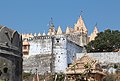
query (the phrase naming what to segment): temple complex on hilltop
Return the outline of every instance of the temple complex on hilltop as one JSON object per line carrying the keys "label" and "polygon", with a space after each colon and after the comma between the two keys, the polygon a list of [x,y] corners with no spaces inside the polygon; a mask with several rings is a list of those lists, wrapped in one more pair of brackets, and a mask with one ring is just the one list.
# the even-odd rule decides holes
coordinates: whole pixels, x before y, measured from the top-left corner
{"label": "temple complex on hilltop", "polygon": [[[80,16],[77,22],[74,26],[74,28],[70,27],[67,27],[65,32],[64,33],[59,25],[57,31],[54,26],[53,22],[50,23],[50,27],[47,34],[44,32],[42,35],[41,33],[35,34],[37,33],[31,34],[22,34],[23,40],[23,52],[24,60],[23,65],[24,71],[31,71],[29,70],[33,69],[33,73],[34,73],[36,68],[38,69],[38,72],[44,73],[45,71],[58,72],[63,72],[69,64],[71,64],[76,57],[76,53],[81,53],[83,51],[83,47],[89,42],[92,40],[94,40],[97,35],[98,31],[96,25],[93,32],[89,37],[88,34],[88,30],[82,18],[82,16]],[[39,67],[44,67],[44,69],[39,69]],[[41,59],[38,59],[39,58]]]}

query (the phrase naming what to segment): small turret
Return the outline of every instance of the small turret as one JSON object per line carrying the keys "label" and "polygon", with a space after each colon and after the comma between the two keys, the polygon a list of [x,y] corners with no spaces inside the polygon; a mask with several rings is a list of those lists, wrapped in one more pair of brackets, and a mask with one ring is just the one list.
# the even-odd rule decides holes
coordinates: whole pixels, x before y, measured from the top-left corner
{"label": "small turret", "polygon": [[66,34],[70,34],[70,30],[68,26],[66,29]]}
{"label": "small turret", "polygon": [[99,33],[99,32],[97,28],[97,25],[95,25],[94,29],[90,36],[89,41],[89,42],[93,40],[95,40],[96,35],[97,37],[97,33]]}
{"label": "small turret", "polygon": [[41,36],[41,33],[38,33],[38,36]]}
{"label": "small turret", "polygon": [[22,34],[22,39],[28,39],[33,37],[32,33],[30,34]]}
{"label": "small turret", "polygon": [[41,35],[46,36],[46,33],[45,32]]}
{"label": "small turret", "polygon": [[71,27],[69,27],[70,33],[73,33],[74,31],[75,30]]}
{"label": "small turret", "polygon": [[38,36],[36,35],[38,34],[34,33],[34,37]]}
{"label": "small turret", "polygon": [[33,37],[32,33],[29,34],[31,38]]}
{"label": "small turret", "polygon": [[61,35],[62,34],[62,30],[60,26],[59,26],[57,31],[57,35]]}

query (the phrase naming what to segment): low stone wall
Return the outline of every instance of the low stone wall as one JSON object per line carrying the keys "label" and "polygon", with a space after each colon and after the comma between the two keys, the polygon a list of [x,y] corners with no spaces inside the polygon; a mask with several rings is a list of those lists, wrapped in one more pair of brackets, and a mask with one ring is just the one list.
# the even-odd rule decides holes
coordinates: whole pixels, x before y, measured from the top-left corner
{"label": "low stone wall", "polygon": [[[120,52],[100,52],[96,53],[87,53],[89,56],[95,59],[100,61],[102,63],[120,63]],[[85,53],[77,53],[76,55],[77,59],[82,57]]]}

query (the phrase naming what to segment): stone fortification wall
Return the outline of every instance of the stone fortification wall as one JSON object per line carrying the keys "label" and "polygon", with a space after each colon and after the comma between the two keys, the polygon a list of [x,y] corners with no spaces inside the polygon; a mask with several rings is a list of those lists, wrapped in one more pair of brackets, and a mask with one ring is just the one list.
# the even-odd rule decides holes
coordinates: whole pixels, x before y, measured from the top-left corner
{"label": "stone fortification wall", "polygon": [[54,37],[53,44],[53,52],[55,59],[55,63],[54,61],[55,67],[55,72],[58,72],[56,73],[61,72],[62,72],[66,69],[67,65],[67,58],[66,45],[67,42],[66,37],[65,35],[57,35]]}
{"label": "stone fortification wall", "polygon": [[67,53],[67,62],[68,64],[72,63],[75,59],[76,57],[76,53],[81,53],[83,49],[84,48],[78,45],[72,41],[71,40],[67,40],[67,49],[66,47]]}
{"label": "stone fortification wall", "polygon": [[82,33],[80,32],[76,32],[78,33],[73,33],[66,35],[68,40],[69,40],[81,46],[83,46],[87,44],[87,34]]}
{"label": "stone fortification wall", "polygon": [[[41,74],[45,73],[46,71],[57,72],[62,72],[66,69],[68,64],[72,63],[76,56],[76,52],[77,52],[81,53],[83,48],[75,43],[67,39],[65,35],[56,35],[56,36],[49,38],[44,38],[46,37],[40,38],[42,37],[33,39],[30,41],[29,42],[30,44],[29,57],[25,57],[23,60],[23,67],[24,71],[29,72],[31,71],[33,74],[38,68],[38,72]],[[41,49],[42,45],[42,44],[44,44],[47,46],[42,48]],[[41,41],[45,41],[43,43]],[[44,49],[44,51],[40,51],[42,50]],[[49,50],[50,52],[47,51]],[[47,66],[44,66],[45,65]]]}
{"label": "stone fortification wall", "polygon": [[34,74],[36,72],[36,68],[39,74],[43,74],[48,71],[49,73],[50,71],[51,67],[50,69],[51,65],[50,67],[51,59],[51,55],[49,54],[41,54],[43,55],[39,54],[37,55],[32,55],[27,58],[23,58],[24,62],[23,60],[23,71],[26,72],[30,73],[30,72]]}
{"label": "stone fortification wall", "polygon": [[55,54],[55,72],[64,72],[64,71],[67,67],[68,64],[72,63],[76,56],[76,53],[80,52],[78,53],[82,52],[82,47],[80,46],[68,39],[67,38],[65,35],[56,35],[54,39],[53,46],[53,54]]}
{"label": "stone fortification wall", "polygon": [[80,40],[80,35],[82,34],[76,33],[71,33],[73,34],[68,34],[67,37],[68,40],[70,40],[75,43],[79,45],[81,45]]}
{"label": "stone fortification wall", "polygon": [[[113,63],[120,63],[120,52],[100,52],[96,53],[88,53],[89,56],[96,59],[97,60],[98,60],[102,63],[108,63],[106,64]],[[85,53],[77,53],[77,58],[81,58]]]}
{"label": "stone fortification wall", "polygon": [[52,38],[49,36],[41,36],[39,37],[35,37],[31,40],[29,40],[30,47],[29,51],[29,55],[33,55],[42,54],[51,54],[52,52],[51,48],[52,50]]}

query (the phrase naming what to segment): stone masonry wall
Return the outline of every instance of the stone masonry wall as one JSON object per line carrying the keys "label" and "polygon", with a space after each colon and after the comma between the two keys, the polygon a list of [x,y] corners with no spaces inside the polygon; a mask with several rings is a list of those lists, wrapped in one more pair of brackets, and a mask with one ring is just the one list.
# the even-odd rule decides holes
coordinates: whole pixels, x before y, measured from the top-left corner
{"label": "stone masonry wall", "polygon": [[36,71],[36,68],[39,74],[44,74],[46,72],[50,72],[50,67],[51,69],[50,65],[51,61],[51,55],[49,54],[41,54],[43,55],[39,54],[37,55],[32,55],[27,58],[23,58],[24,62],[23,60],[23,71],[26,72],[30,73],[30,71],[33,75]]}
{"label": "stone masonry wall", "polygon": [[[99,52],[97,53],[88,53],[89,56],[96,59],[97,60],[98,60],[102,63],[120,63],[120,52]],[[77,53],[77,58],[81,58],[85,53]]]}
{"label": "stone masonry wall", "polygon": [[0,81],[22,81],[22,39],[21,35],[17,33],[17,31],[10,29],[4,26],[0,26]]}

